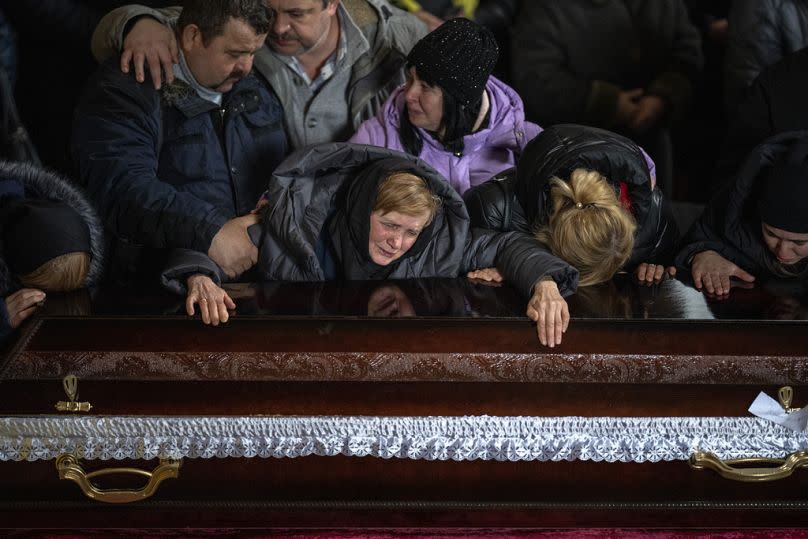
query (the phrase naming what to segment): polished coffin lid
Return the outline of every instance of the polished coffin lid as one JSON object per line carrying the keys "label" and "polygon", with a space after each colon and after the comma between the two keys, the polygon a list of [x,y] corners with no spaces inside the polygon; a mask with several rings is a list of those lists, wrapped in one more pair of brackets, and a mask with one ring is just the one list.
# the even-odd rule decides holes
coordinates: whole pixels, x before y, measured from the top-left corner
{"label": "polished coffin lid", "polygon": [[[758,484],[732,482],[712,472],[691,470],[685,461],[697,451],[708,451],[721,459],[753,457],[780,458],[808,447],[805,434],[750,415],[746,410],[761,390],[775,396],[782,385],[793,385],[795,407],[805,403],[808,338],[800,295],[767,288],[736,291],[727,301],[715,302],[673,280],[648,289],[620,279],[569,299],[573,320],[561,346],[550,350],[539,345],[534,327],[524,316],[524,300],[511,289],[457,281],[236,286],[238,311],[229,324],[212,329],[182,314],[182,300],[162,293],[100,289],[91,296],[50,297],[46,308],[26,326],[0,366],[0,473],[7,488],[0,498],[0,515],[9,526],[107,526],[116,521],[146,526],[365,525],[561,526],[576,525],[758,525],[808,524],[808,502],[800,469],[784,480]],[[178,479],[163,482],[153,498],[115,507],[85,500],[75,484],[58,480],[54,463],[59,455],[78,457],[90,469],[120,466],[134,459],[139,467],[155,468],[158,459],[183,459]],[[55,403],[68,400],[62,381],[69,374],[77,376],[78,401],[93,405],[88,413],[55,412]]]}
{"label": "polished coffin lid", "polygon": [[[807,447],[805,436],[745,412],[761,389],[772,395],[783,385],[796,386],[795,405],[804,395],[808,325],[795,320],[731,319],[732,313],[748,312],[764,318],[786,304],[799,313],[799,295],[763,289],[738,291],[727,301],[710,303],[698,292],[672,280],[647,289],[624,279],[575,297],[570,306],[574,318],[561,346],[551,349],[540,346],[531,323],[521,316],[524,301],[512,289],[451,280],[380,283],[252,285],[232,287],[238,297],[238,314],[226,325],[214,328],[177,313],[182,303],[170,295],[106,289],[91,298],[66,298],[43,312],[25,328],[0,369],[0,458],[10,460],[48,459],[67,452],[90,458],[343,455],[468,460],[598,460],[636,462],[686,459],[696,450],[711,451],[726,459],[754,455],[776,457]],[[55,402],[67,400],[61,382],[68,373],[78,377],[79,400],[92,404],[90,413],[55,413]]]}

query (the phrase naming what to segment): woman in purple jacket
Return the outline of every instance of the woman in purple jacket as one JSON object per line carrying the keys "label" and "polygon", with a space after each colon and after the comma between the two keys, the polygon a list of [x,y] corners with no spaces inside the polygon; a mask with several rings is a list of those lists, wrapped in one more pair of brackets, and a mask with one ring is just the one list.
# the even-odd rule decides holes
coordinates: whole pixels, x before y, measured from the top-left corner
{"label": "woman in purple jacket", "polygon": [[522,100],[513,89],[490,75],[497,61],[498,49],[495,39],[488,30],[468,19],[458,18],[449,20],[417,43],[408,56],[407,84],[394,91],[379,111],[378,115],[362,124],[349,142],[375,145],[406,152],[419,157],[441,173],[459,194],[514,166],[525,144],[541,131],[540,127],[525,120]]}

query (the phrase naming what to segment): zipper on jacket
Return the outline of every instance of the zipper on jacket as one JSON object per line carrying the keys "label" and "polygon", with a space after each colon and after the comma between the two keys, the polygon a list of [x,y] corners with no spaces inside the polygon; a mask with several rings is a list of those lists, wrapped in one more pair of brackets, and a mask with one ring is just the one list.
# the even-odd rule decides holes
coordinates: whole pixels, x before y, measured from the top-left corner
{"label": "zipper on jacket", "polygon": [[227,149],[225,135],[225,121],[228,110],[226,106],[223,106],[211,111],[220,145],[223,154],[224,160],[230,180],[234,206],[235,213],[238,214],[240,207],[238,193],[236,186],[236,178],[234,178],[234,168],[236,167],[231,166]]}

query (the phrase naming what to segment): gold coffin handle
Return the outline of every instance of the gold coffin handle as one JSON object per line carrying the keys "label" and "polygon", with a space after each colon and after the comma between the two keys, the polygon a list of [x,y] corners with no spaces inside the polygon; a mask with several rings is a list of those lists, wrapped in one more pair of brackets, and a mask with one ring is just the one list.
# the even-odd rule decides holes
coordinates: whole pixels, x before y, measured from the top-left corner
{"label": "gold coffin handle", "polygon": [[[178,477],[181,460],[167,459],[160,459],[160,464],[151,472],[134,468],[123,467],[119,468],[108,468],[86,473],[73,455],[60,455],[56,461],[59,478],[74,481],[88,498],[107,503],[128,503],[146,499],[153,495],[163,480]],[[94,478],[114,474],[138,475],[148,478],[148,482],[142,489],[134,490],[101,490],[90,481]]]}
{"label": "gold coffin handle", "polygon": [[759,482],[779,480],[788,477],[797,469],[808,465],[808,451],[798,451],[782,459],[777,459],[758,457],[722,460],[708,452],[696,452],[690,458],[689,463],[692,468],[698,470],[711,469],[728,479],[746,482]]}

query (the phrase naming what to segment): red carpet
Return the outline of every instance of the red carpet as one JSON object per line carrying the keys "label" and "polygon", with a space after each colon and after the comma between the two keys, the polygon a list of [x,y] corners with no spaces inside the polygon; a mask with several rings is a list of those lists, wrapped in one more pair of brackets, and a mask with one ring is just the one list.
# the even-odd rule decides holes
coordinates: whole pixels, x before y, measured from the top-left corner
{"label": "red carpet", "polygon": [[542,530],[501,529],[432,529],[410,528],[369,530],[364,529],[328,530],[244,530],[224,529],[186,530],[166,529],[162,530],[108,529],[99,529],[76,531],[49,531],[17,530],[9,533],[14,537],[34,537],[50,539],[60,539],[133,537],[148,538],[175,537],[222,537],[259,539],[264,538],[297,539],[457,539],[465,538],[526,539],[532,538],[545,539],[745,539],[789,539],[808,538],[808,530],[798,529],[734,530],[660,530],[604,529]]}

